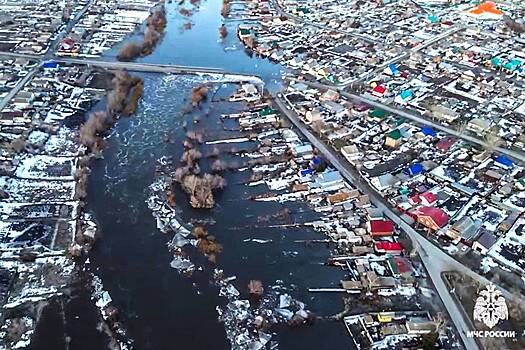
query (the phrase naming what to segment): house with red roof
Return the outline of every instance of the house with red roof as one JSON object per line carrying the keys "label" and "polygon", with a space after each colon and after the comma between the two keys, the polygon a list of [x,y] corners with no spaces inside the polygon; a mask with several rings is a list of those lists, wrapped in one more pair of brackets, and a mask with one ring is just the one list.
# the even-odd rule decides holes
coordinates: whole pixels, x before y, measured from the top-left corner
{"label": "house with red roof", "polygon": [[388,236],[392,236],[394,231],[394,225],[392,221],[388,220],[376,220],[372,221],[368,221],[368,231],[371,236],[376,237]]}
{"label": "house with red roof", "polygon": [[388,266],[389,266],[393,276],[397,278],[403,277],[403,280],[408,281],[412,279],[413,280],[414,269],[412,263],[408,258],[401,256],[392,256],[388,258]]}
{"label": "house with red roof", "polygon": [[386,91],[386,89],[385,87],[381,85],[377,85],[377,86],[373,88],[372,93],[372,95],[379,97],[383,97]]}
{"label": "house with red roof", "polygon": [[422,208],[415,209],[409,212],[412,217],[414,217],[417,222],[430,229],[433,231],[437,231],[447,225],[449,221],[449,217],[442,209],[435,207],[420,207]]}
{"label": "house with red roof", "polygon": [[457,141],[455,138],[451,137],[445,137],[436,143],[435,147],[439,150],[443,152],[447,152],[456,142]]}
{"label": "house with red roof", "polygon": [[419,194],[416,194],[408,198],[408,202],[413,206],[417,205],[421,203],[421,199]]}
{"label": "house with red roof", "polygon": [[421,202],[422,205],[426,206],[430,206],[437,201],[438,198],[437,195],[431,192],[426,192],[424,193],[419,195]]}
{"label": "house with red roof", "polygon": [[71,50],[73,49],[76,43],[75,42],[72,38],[66,37],[61,42],[61,48],[66,51]]}
{"label": "house with red roof", "polygon": [[374,250],[378,253],[399,254],[401,254],[403,250],[403,246],[400,243],[396,242],[376,242],[374,245]]}

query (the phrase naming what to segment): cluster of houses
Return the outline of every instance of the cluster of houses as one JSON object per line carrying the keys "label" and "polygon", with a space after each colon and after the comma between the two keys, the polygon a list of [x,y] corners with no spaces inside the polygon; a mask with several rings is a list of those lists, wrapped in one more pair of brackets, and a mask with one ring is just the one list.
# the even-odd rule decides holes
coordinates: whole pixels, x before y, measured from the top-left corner
{"label": "cluster of houses", "polygon": [[492,257],[503,267],[521,273],[515,266],[520,260],[515,243],[511,246],[506,236],[518,218],[525,210],[525,172],[523,167],[507,156],[471,144],[424,125],[417,125],[380,109],[363,104],[354,104],[334,90],[318,90],[300,82],[296,82],[289,85],[284,96],[292,108],[327,142],[340,152],[352,167],[357,168],[363,178],[395,208],[418,230],[431,233],[440,238],[446,238],[441,244],[458,244],[465,250],[472,249],[480,254]]}
{"label": "cluster of houses", "polygon": [[149,15],[151,10],[159,1],[119,0],[96,0],[74,26],[68,36],[61,40],[56,54],[60,56],[79,57],[99,57],[103,52],[108,50],[119,43],[145,21]]}
{"label": "cluster of houses", "polygon": [[377,65],[380,65],[402,53],[402,49],[397,47],[388,47],[383,43],[364,39],[328,29],[323,29],[295,22],[286,18],[277,16],[262,19],[256,24],[245,24],[239,25],[237,34],[246,47],[262,57],[267,57],[273,61],[279,62],[291,70],[297,71],[301,75],[322,81],[337,84],[347,84],[373,71]]}
{"label": "cluster of houses", "polygon": [[3,316],[0,328],[0,348],[21,348],[28,344],[38,320],[40,304],[64,294],[63,290],[73,282],[74,263],[68,254],[79,240],[93,240],[95,232],[94,224],[85,217],[78,194],[76,171],[82,151],[78,141],[78,127],[92,103],[104,93],[104,89],[92,88],[94,74],[83,67],[71,66],[59,66],[55,63],[49,62],[39,67],[35,75],[14,96],[0,112],[0,273],[2,277],[0,284],[0,303]]}
{"label": "cluster of houses", "polygon": [[321,25],[328,29],[347,33],[361,37],[365,40],[386,43],[390,46],[401,46],[407,48],[415,47],[431,37],[440,34],[448,29],[451,23],[442,23],[437,17],[414,2],[408,1],[391,1],[383,6],[380,1],[358,2],[346,4],[333,0],[319,2],[310,0],[303,1],[299,0],[280,0],[281,6],[286,12],[299,17],[304,20]]}
{"label": "cluster of houses", "polygon": [[[510,30],[507,17],[519,17],[520,11],[515,3],[459,2],[454,6],[438,6],[432,2],[393,1],[379,5],[369,1],[354,8],[334,2],[283,1],[271,11],[284,11],[289,16],[277,16],[272,20],[262,20],[256,25],[239,25],[237,34],[247,47],[258,54],[277,61],[289,68],[292,77],[283,95],[290,107],[328,143],[338,151],[388,203],[419,231],[429,235],[446,248],[457,245],[463,253],[485,256],[497,262],[501,268],[522,274],[521,240],[511,238],[519,228],[520,216],[525,210],[525,170],[516,160],[493,151],[499,145],[522,152],[525,142],[525,98],[522,79],[525,60],[523,49],[525,34]],[[427,126],[389,114],[383,109],[350,100],[340,89],[346,88],[369,100],[407,111],[482,140],[488,145],[484,148],[471,144]],[[321,90],[304,80],[315,80],[335,87]],[[355,54],[362,48],[363,54]]]}
{"label": "cluster of houses", "polygon": [[389,349],[408,348],[421,348],[421,337],[437,332],[440,325],[438,320],[434,320],[427,312],[382,312],[380,313],[367,313],[346,317],[344,321],[348,330],[352,335],[358,349]]}
{"label": "cluster of houses", "polygon": [[[368,195],[362,193],[353,186],[318,153],[311,144],[302,140],[297,133],[288,128],[275,129],[267,127],[257,134],[257,138],[261,145],[257,151],[244,155],[251,158],[285,156],[280,162],[276,159],[270,164],[262,164],[251,167],[253,173],[252,180],[247,186],[265,185],[269,191],[254,197],[258,201],[277,201],[281,203],[296,201],[306,202],[318,214],[316,219],[302,224],[312,228],[324,234],[335,247],[334,255],[330,259],[328,264],[342,268],[347,274],[337,290],[349,294],[399,300],[398,307],[402,305],[406,308],[427,294],[427,283],[421,271],[420,264],[412,259],[410,247],[405,247],[393,222],[384,216],[382,211],[372,205]],[[396,340],[404,344],[421,344],[421,333],[405,338]],[[428,316],[427,323],[433,323],[432,317]],[[355,337],[355,342],[360,342],[359,337]],[[375,306],[375,311],[383,311]],[[361,345],[366,347],[366,340]]]}
{"label": "cluster of houses", "polygon": [[[377,101],[405,109],[417,115],[423,115],[441,124],[449,126],[463,133],[496,139],[511,148],[522,149],[525,144],[525,125],[521,122],[525,111],[525,96],[523,89],[522,75],[525,58],[520,49],[518,54],[484,54],[478,65],[467,61],[471,55],[466,51],[462,51],[453,43],[441,52],[439,48],[430,47],[424,52],[412,53],[407,59],[397,63],[393,63],[364,82],[365,88],[364,96]],[[494,68],[494,61],[501,68]]]}
{"label": "cluster of houses", "polygon": [[[517,14],[517,6],[509,5],[497,6],[489,1],[478,6],[464,2],[456,6],[430,7],[409,0],[357,2],[353,4],[341,4],[336,1],[308,1],[286,0],[278,2],[259,1],[274,17],[263,16],[254,24],[245,23],[238,26],[237,34],[248,49],[261,56],[280,63],[293,71],[295,75],[345,87],[365,84],[380,98],[385,98],[387,102],[398,102],[404,105],[413,100],[423,102],[414,109],[424,110],[426,105],[423,101],[425,96],[431,96],[438,89],[464,73],[465,67],[447,64],[444,54],[436,56],[429,54],[441,42],[435,38],[461,37],[469,34],[468,47],[477,45],[471,38],[474,31],[480,37],[489,36],[490,40],[478,40],[497,50],[501,57],[496,55],[497,61],[503,68],[521,74],[519,34],[511,33],[503,21],[505,14]],[[480,30],[494,29],[495,36],[500,36],[501,45],[493,42],[492,35]],[[446,45],[444,50],[457,51],[455,47]],[[472,28],[460,30],[465,24],[470,24]],[[500,14],[490,16],[492,9]],[[385,75],[378,67],[385,67]]]}
{"label": "cluster of houses", "polygon": [[0,57],[0,99],[7,97],[9,93],[26,75],[30,73],[30,70],[37,66],[37,62],[29,60],[22,58],[12,58]]}
{"label": "cluster of houses", "polygon": [[260,20],[264,18],[270,19],[274,15],[270,9],[270,0],[264,0],[262,1],[254,1],[242,2],[231,4],[228,8],[228,10],[224,9],[221,14],[225,19],[232,20],[252,21],[256,20]]}
{"label": "cluster of houses", "polygon": [[57,33],[64,29],[68,23],[88,2],[88,0],[63,1],[55,0],[29,1],[15,1],[7,0],[0,3],[0,51],[11,51],[19,53],[31,54],[35,54],[39,55],[47,52],[53,40],[57,39]]}
{"label": "cluster of houses", "polygon": [[[525,126],[522,121],[525,111],[525,95],[523,87],[525,34],[510,30],[505,18],[510,15],[519,18],[520,9],[512,4],[498,4],[488,1],[476,5],[462,1],[456,6],[435,7],[421,6],[411,1],[393,1],[381,7],[374,1],[353,6],[342,5],[334,1],[321,2],[286,0],[277,8],[269,7],[277,15],[272,19],[264,18],[254,25],[243,24],[238,26],[238,35],[247,48],[262,56],[279,62],[288,68],[295,77],[318,81],[352,89],[373,100],[407,110],[416,115],[422,115],[462,132],[497,140],[512,148],[523,149],[525,142]],[[277,16],[280,8],[294,18]]]}

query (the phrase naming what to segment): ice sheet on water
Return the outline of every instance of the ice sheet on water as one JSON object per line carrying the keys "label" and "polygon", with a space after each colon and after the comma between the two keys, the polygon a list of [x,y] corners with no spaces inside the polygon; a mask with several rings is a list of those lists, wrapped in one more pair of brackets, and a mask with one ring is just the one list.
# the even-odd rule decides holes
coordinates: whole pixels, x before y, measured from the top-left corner
{"label": "ice sheet on water", "polygon": [[220,293],[219,291],[219,296],[226,296],[230,298],[233,297],[237,297],[241,294],[240,293],[232,284],[228,284],[227,286],[221,288]]}
{"label": "ice sheet on water", "polygon": [[293,258],[297,257],[299,253],[296,251],[284,251],[282,252],[283,256],[291,258]]}
{"label": "ice sheet on water", "polygon": [[171,263],[170,264],[171,267],[176,269],[180,272],[184,272],[191,271],[195,268],[195,266],[189,259],[176,255],[175,255]]}
{"label": "ice sheet on water", "polygon": [[292,299],[290,295],[286,294],[282,294],[284,295],[280,295],[279,302],[279,308],[286,308],[290,306],[291,302]]}
{"label": "ice sheet on water", "polygon": [[104,291],[101,295],[99,299],[96,301],[95,305],[100,308],[104,308],[105,307],[110,303],[112,302],[112,299],[110,295],[107,291]]}
{"label": "ice sheet on water", "polygon": [[291,320],[294,314],[292,311],[286,309],[280,308],[278,308],[274,310],[280,315],[284,317],[287,321]]}
{"label": "ice sheet on water", "polygon": [[172,245],[178,247],[183,247],[189,244],[190,244],[190,240],[189,240],[179,233],[178,233],[176,234],[175,234],[171,242]]}
{"label": "ice sheet on water", "polygon": [[244,239],[243,242],[251,242],[258,243],[262,244],[274,242],[273,241],[272,239],[263,239],[251,238],[249,239]]}

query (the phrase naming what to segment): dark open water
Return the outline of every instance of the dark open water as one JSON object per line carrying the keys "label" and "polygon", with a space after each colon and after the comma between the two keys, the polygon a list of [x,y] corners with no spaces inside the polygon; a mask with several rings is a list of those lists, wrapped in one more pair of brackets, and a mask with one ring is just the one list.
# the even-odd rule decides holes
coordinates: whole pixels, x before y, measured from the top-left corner
{"label": "dark open water", "polygon": [[[88,209],[95,214],[102,236],[90,256],[91,268],[102,280],[120,311],[137,349],[229,349],[223,326],[218,322],[215,306],[224,301],[217,297],[217,290],[210,282],[210,271],[206,270],[190,278],[183,277],[168,265],[172,259],[166,247],[167,237],[158,230],[145,201],[148,195],[148,187],[154,180],[155,161],[162,156],[180,157],[184,133],[180,108],[187,105],[186,97],[200,77],[149,75],[145,77],[145,94],[137,115],[119,120],[102,159],[94,163],[90,180]],[[293,286],[292,296],[308,304],[308,308],[319,315],[329,315],[342,310],[341,297],[336,294],[309,294],[306,288],[335,286],[344,275],[340,270],[322,265],[329,254],[327,247],[318,244],[310,248],[292,241],[298,239],[323,239],[320,234],[302,229],[287,230],[255,227],[257,216],[276,213],[284,207],[278,203],[255,202],[245,199],[252,194],[264,192],[265,188],[250,188],[238,183],[246,179],[247,173],[231,172],[226,175],[228,186],[216,197],[217,205],[213,210],[200,211],[189,208],[184,194],[176,193],[183,220],[189,221],[193,218],[212,219],[217,223],[207,228],[225,247],[218,259],[218,267],[224,269],[227,275],[237,275],[236,287],[243,292],[249,279],[260,279],[267,285],[283,279],[285,285]],[[165,37],[154,53],[142,60],[149,62],[218,67],[231,71],[257,74],[274,88],[281,73],[281,67],[259,58],[251,58],[244,52],[235,35],[235,24],[230,25],[230,35],[224,43],[217,40],[220,23],[220,0],[212,0],[202,4],[200,11],[192,16],[193,28],[187,32],[181,29],[184,19],[175,9],[176,4],[168,4],[168,25]],[[79,287],[73,300],[66,308],[66,326],[62,325],[52,309],[45,313],[33,345],[34,349],[64,349],[63,332],[70,338],[69,349],[105,349],[105,336],[95,330],[98,311],[89,300],[89,295]],[[279,338],[280,350],[327,348],[354,349],[342,323],[323,321],[309,327],[294,329],[282,328]],[[208,141],[226,136],[218,122],[218,115],[235,107],[230,104],[208,104],[203,109],[210,109],[209,117],[204,117],[196,128],[204,131]],[[296,221],[300,222],[314,216],[305,205],[293,204],[290,208]],[[242,241],[247,238],[273,239],[274,243],[262,244]],[[167,133],[174,139],[174,143],[163,142]]]}

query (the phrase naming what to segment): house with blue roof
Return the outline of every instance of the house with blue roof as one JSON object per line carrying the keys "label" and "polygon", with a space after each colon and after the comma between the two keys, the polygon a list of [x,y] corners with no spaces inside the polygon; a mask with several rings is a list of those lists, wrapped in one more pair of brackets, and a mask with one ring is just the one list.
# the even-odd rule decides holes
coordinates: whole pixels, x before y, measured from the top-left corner
{"label": "house with blue roof", "polygon": [[514,165],[513,161],[511,159],[504,155],[500,155],[496,157],[495,160],[496,165],[498,165],[505,168],[512,168]]}
{"label": "house with blue roof", "polygon": [[505,63],[503,66],[504,69],[510,72],[514,72],[515,71],[520,67],[522,63],[521,61],[517,59],[514,59],[510,61]]}
{"label": "house with blue roof", "polygon": [[401,104],[406,104],[409,100],[413,98],[413,91],[410,89],[405,89],[407,90],[402,90],[400,94],[399,95],[395,97],[395,102]]}
{"label": "house with blue roof", "polygon": [[492,65],[496,68],[500,68],[502,65],[502,59],[498,57],[494,56],[491,60]]}
{"label": "house with blue roof", "polygon": [[424,170],[424,169],[421,163],[416,163],[409,166],[403,170],[404,173],[410,176],[415,176],[421,174]]}
{"label": "house with blue roof", "polygon": [[438,23],[440,20],[438,16],[434,15],[430,15],[429,14],[428,19],[430,22],[431,23]]}
{"label": "house with blue roof", "polygon": [[385,67],[385,73],[392,75],[395,75],[400,72],[399,71],[396,64],[394,63],[390,63],[386,69]]}
{"label": "house with blue roof", "polygon": [[58,69],[59,65],[58,62],[52,61],[46,61],[42,63],[41,67],[44,69]]}
{"label": "house with blue roof", "polygon": [[300,170],[300,176],[303,177],[310,175],[313,173],[313,170],[309,168],[308,169],[304,169]]}
{"label": "house with blue roof", "polygon": [[425,126],[421,128],[421,132],[426,136],[436,137],[437,135],[436,131],[431,127],[429,126]]}
{"label": "house with blue roof", "polygon": [[326,171],[326,172],[319,174],[319,175],[316,179],[316,183],[319,187],[324,188],[326,188],[334,186],[338,186],[343,184],[343,179],[339,171]]}

